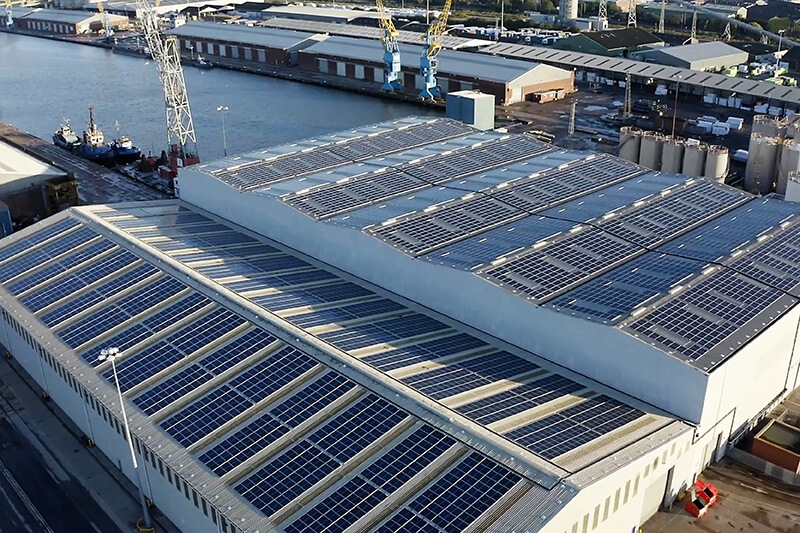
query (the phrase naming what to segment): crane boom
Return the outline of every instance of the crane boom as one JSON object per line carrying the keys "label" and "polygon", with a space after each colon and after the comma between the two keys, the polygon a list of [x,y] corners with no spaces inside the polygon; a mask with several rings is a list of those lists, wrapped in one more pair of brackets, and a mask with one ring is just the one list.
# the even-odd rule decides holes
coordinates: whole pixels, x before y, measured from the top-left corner
{"label": "crane boom", "polygon": [[104,31],[106,40],[108,40],[113,34],[110,24],[110,18],[108,13],[105,9],[102,0],[98,0],[97,5],[98,13],[103,15],[103,19]]}
{"label": "crane boom", "polygon": [[177,142],[179,150],[179,166],[200,162],[196,154],[196,137],[180,57],[177,38],[172,35],[164,36],[158,22],[158,15],[153,5],[146,0],[136,0],[137,11],[152,58],[156,62],[165,98],[167,137],[170,147]]}
{"label": "crane boom", "polygon": [[447,27],[447,22],[452,4],[452,0],[446,0],[445,4],[440,16],[434,24],[430,26],[426,35],[422,53],[420,59],[420,73],[423,80],[423,88],[420,94],[420,98],[427,100],[434,100],[442,97],[438,87],[437,75],[438,67],[438,55],[442,48],[443,37]]}
{"label": "crane boom", "polygon": [[381,39],[384,49],[385,76],[382,90],[393,92],[402,88],[400,80],[401,64],[401,58],[398,41],[398,32],[390,16],[386,10],[382,0],[376,0],[378,11],[380,16],[379,20],[383,33]]}

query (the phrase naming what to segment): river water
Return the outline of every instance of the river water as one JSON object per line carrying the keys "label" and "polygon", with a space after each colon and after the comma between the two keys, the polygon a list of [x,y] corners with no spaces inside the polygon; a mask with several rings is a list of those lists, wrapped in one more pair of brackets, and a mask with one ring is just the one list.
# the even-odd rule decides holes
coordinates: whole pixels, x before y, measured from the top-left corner
{"label": "river water", "polygon": [[[163,98],[155,63],[139,58],[117,54],[105,49],[26,36],[0,33],[0,119],[49,141],[63,118],[68,118],[79,136],[88,123],[88,104],[94,105],[96,120],[109,141],[115,134],[114,121],[119,122],[123,134],[130,136],[143,152],[152,151],[157,154],[166,146],[166,131]],[[437,111],[426,108],[338,90],[221,69],[205,71],[186,66],[185,75],[197,135],[199,155],[206,161],[222,157],[222,122],[217,106],[228,106],[224,116],[229,154],[245,152],[353,127],[413,115],[435,115]]]}

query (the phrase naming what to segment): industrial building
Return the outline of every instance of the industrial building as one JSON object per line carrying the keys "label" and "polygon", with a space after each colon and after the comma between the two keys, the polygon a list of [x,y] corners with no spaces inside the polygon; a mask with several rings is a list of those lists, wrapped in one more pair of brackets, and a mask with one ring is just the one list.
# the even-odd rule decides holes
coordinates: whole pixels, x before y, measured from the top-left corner
{"label": "industrial building", "polygon": [[[43,162],[0,140],[0,199],[3,203],[0,213],[0,224],[3,228],[3,235],[11,234],[11,221],[30,223],[69,206],[52,195],[53,188],[69,182],[74,189],[75,184],[64,171]],[[76,193],[73,204],[77,204]]]}
{"label": "industrial building", "polygon": [[285,6],[272,6],[262,11],[262,18],[267,19],[277,17],[283,18],[318,22],[342,24],[369,24],[377,26],[379,20],[383,17],[376,11],[367,11],[359,10],[297,5],[287,5]]}
{"label": "industrial building", "polygon": [[695,71],[718,71],[748,63],[749,55],[746,51],[719,41],[706,42],[676,46],[662,47],[656,49],[633,52],[628,56],[632,59],[652,63],[677,67]]}
{"label": "industrial building", "polygon": [[326,37],[325,36],[308,33],[235,25],[227,25],[204,22],[190,22],[167,32],[178,37],[180,48],[185,54],[202,54],[207,56],[254,62],[278,66],[289,66],[296,63],[296,54],[298,50],[311,45]]}
{"label": "industrial building", "polygon": [[760,62],[769,63],[774,62],[776,58],[779,58],[786,54],[787,49],[785,48],[778,52],[777,47],[775,46],[758,42],[738,41],[734,42],[728,42],[729,45],[735,47],[748,53],[748,62]]}
{"label": "industrial building", "polygon": [[[36,9],[15,18],[15,27],[20,30],[39,33],[69,35],[78,35],[101,30],[104,25],[104,17],[100,14],[83,11],[47,9]],[[128,17],[117,15],[108,15],[110,24],[114,27],[127,27],[129,23]]]}
{"label": "industrial building", "polygon": [[[538,92],[559,91],[563,94],[574,92],[574,74],[570,71],[551,66],[503,58],[498,58],[466,52],[444,50],[438,55],[439,61],[437,79],[443,94],[453,91],[477,89],[485,93],[494,95],[499,103],[510,104],[533,99]],[[383,79],[384,66],[376,46],[369,46],[360,40],[334,36],[298,51],[298,65],[300,69],[309,72],[318,72],[376,83]],[[407,90],[417,91],[423,87],[419,69],[419,59],[422,53],[422,46],[405,45],[401,51],[402,81]]]}
{"label": "industrial building", "polygon": [[579,3],[578,0],[559,0],[559,18],[564,22],[570,21],[578,18],[578,7]]}
{"label": "industrial building", "polygon": [[110,365],[98,359],[100,348],[119,347],[117,370],[141,464],[145,495],[183,530],[191,533],[499,531],[614,532],[634,530],[696,477],[771,406],[799,383],[793,338],[800,316],[800,268],[789,256],[800,236],[800,206],[774,197],[756,197],[715,182],[653,172],[620,159],[555,148],[524,134],[480,132],[448,119],[410,117],[250,153],[183,170],[175,186],[182,199],[71,209],[0,242],[0,341],[60,407],[133,480]]}
{"label": "industrial building", "polygon": [[552,47],[557,49],[613,57],[625,57],[630,53],[645,48],[664,45],[663,41],[657,37],[639,28],[625,28],[623,29],[612,29],[603,31],[578,33],[567,38],[558,40]]}

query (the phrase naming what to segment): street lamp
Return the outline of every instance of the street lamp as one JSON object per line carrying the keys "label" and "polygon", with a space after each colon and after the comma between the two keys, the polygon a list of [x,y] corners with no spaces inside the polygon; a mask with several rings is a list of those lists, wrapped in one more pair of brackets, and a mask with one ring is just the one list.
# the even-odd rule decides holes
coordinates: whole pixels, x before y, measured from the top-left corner
{"label": "street lamp", "polygon": [[780,55],[782,41],[782,37],[786,30],[780,30],[778,31],[779,37],[779,41],[778,48],[776,54],[776,75],[778,67],[779,69]]}
{"label": "street lamp", "polygon": [[224,157],[227,157],[227,153],[226,132],[225,128],[224,113],[230,109],[226,106],[218,106],[216,110],[220,113],[222,124],[222,129],[223,149]]}
{"label": "street lamp", "polygon": [[672,130],[672,135],[673,139],[675,137],[676,123],[677,111],[679,88],[679,84],[682,78],[680,75],[675,75],[676,80],[675,99],[673,111]]}
{"label": "street lamp", "polygon": [[125,437],[128,442],[132,463],[136,476],[140,501],[143,514],[144,528],[152,528],[152,522],[144,493],[137,459],[135,454],[127,416],[116,369],[115,362],[120,350],[115,347],[110,347],[106,349],[102,349],[98,358],[99,361],[108,361],[111,363],[114,379],[118,394],[125,432]]}

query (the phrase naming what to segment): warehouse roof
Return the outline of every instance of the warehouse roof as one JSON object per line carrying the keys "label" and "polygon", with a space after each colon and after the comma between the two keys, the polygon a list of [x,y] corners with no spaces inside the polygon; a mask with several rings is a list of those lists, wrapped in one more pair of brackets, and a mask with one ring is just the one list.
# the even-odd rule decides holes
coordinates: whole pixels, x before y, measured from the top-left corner
{"label": "warehouse roof", "polygon": [[308,6],[285,5],[283,6],[272,6],[262,11],[265,16],[287,17],[293,15],[326,18],[337,18],[346,19],[348,22],[356,19],[363,18],[377,19],[386,18],[375,11],[357,10],[351,9]]}
{"label": "warehouse roof", "polygon": [[731,41],[727,43],[729,45],[744,51],[751,55],[756,56],[771,54],[775,53],[778,47],[758,42]]}
{"label": "warehouse roof", "polygon": [[[176,200],[72,209],[4,240],[0,249],[0,302],[6,312],[25,325],[35,342],[57,354],[57,362],[104,405],[115,397],[110,367],[97,358],[99,348],[113,346],[121,349],[116,371],[125,396],[136,408],[129,412],[136,437],[242,530],[318,531],[327,523],[368,525],[375,531],[395,532],[408,519],[424,524],[428,530],[450,530],[455,519],[465,527],[474,522],[502,524],[502,529],[538,530],[584,486],[569,479],[575,472],[592,481],[689,430],[687,426],[537,358],[371,286],[181,202]],[[355,499],[366,487],[372,487],[369,500]],[[528,507],[521,516],[510,512],[511,505]],[[433,509],[440,500],[450,511],[442,513]]]}
{"label": "warehouse roof", "polygon": [[662,43],[661,39],[639,28],[623,28],[592,32],[586,32],[579,34],[590,39],[609,50],[635,47],[644,45]]}
{"label": "warehouse roof", "polygon": [[201,38],[233,43],[237,43],[274,48],[288,49],[307,39],[311,38],[315,34],[258,27],[252,27],[240,25],[229,25],[205,22],[188,22],[188,23],[168,31],[168,33],[182,37]]}
{"label": "warehouse roof", "polygon": [[[771,198],[761,199],[714,182],[655,173],[616,158],[566,151],[558,152],[526,135],[460,132],[456,123],[438,120],[432,127],[448,140],[435,143],[423,126],[409,127],[392,136],[363,138],[354,131],[349,139],[320,140],[237,158],[236,164],[225,168],[225,161],[207,170],[217,179],[244,190],[252,189],[262,196],[272,197],[322,223],[348,227],[375,238],[414,259],[468,272],[535,305],[616,328],[708,373],[797,304],[800,297],[800,267],[792,260],[766,267],[760,258],[792,253],[786,243],[800,237],[800,211],[796,204]],[[391,152],[392,143],[416,148],[374,160],[378,155]],[[314,161],[301,172],[290,160]]]}
{"label": "warehouse roof", "polygon": [[77,24],[88,20],[97,17],[96,13],[74,10],[39,9],[36,9],[17,18],[27,18],[39,20],[46,20],[51,22]]}
{"label": "warehouse roof", "polygon": [[714,91],[726,91],[754,97],[759,99],[777,101],[795,105],[800,101],[800,88],[780,86],[755,80],[731,77],[720,74],[694,71],[689,69],[653,64],[621,58],[614,58],[591,54],[557,50],[549,48],[503,43],[498,43],[479,50],[484,53],[571,68],[610,72],[623,76],[629,73],[633,78],[639,77],[645,80],[650,79],[672,83],[680,75],[682,84],[687,84]]}
{"label": "warehouse roof", "polygon": [[[439,72],[506,83],[516,79],[538,67],[524,61],[490,57],[467,52],[444,50],[439,55]],[[307,48],[303,52],[373,63],[381,63],[381,48],[378,42],[373,45],[367,45],[363,41],[346,37],[332,36]],[[419,58],[422,52],[422,46],[404,45],[401,51],[401,59],[403,67],[419,69]],[[540,70],[546,79],[561,78],[570,75],[567,71],[550,68]]]}
{"label": "warehouse roof", "polygon": [[686,62],[690,64],[694,62],[704,61],[733,56],[742,56],[745,63],[747,59],[743,55],[748,53],[738,48],[719,41],[710,41],[699,43],[682,45],[678,46],[662,47],[651,51],[639,52],[645,56],[650,53],[664,54]]}
{"label": "warehouse roof", "polygon": [[[327,33],[334,35],[379,40],[383,33],[382,29],[363,26],[346,25],[322,22],[280,18],[276,17],[259,23],[259,25],[276,28],[296,30],[318,33]],[[475,48],[491,45],[492,41],[481,39],[470,39],[446,35],[442,37],[443,48],[448,49]],[[419,45],[424,36],[418,32],[399,30],[397,40],[401,43]]]}
{"label": "warehouse roof", "polygon": [[47,179],[64,176],[66,173],[51,165],[45,163],[0,140],[0,186],[5,186],[21,180],[26,180],[30,178],[36,178]]}

